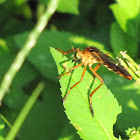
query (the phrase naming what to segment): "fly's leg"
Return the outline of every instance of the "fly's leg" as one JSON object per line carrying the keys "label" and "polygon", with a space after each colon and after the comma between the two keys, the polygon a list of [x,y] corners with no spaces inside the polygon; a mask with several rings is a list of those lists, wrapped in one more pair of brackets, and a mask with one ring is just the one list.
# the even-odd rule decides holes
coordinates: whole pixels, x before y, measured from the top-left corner
{"label": "fly's leg", "polygon": [[[92,72],[101,82],[101,84],[93,91],[92,92],[90,95],[89,101],[90,103],[90,108],[92,115],[93,116],[94,116],[94,112],[92,106],[92,95],[102,86],[104,82],[102,78],[97,74],[95,70],[97,69],[93,69],[90,65],[89,67]],[[95,67],[96,68],[98,65]],[[98,66],[98,68],[99,68],[99,67]]]}
{"label": "fly's leg", "polygon": [[[80,81],[79,81],[72,86],[66,94],[64,98],[63,97],[63,102],[65,100],[72,89],[82,81],[85,74],[86,69],[87,65],[85,65],[82,75]],[[77,66],[78,66],[78,65],[77,64]]]}

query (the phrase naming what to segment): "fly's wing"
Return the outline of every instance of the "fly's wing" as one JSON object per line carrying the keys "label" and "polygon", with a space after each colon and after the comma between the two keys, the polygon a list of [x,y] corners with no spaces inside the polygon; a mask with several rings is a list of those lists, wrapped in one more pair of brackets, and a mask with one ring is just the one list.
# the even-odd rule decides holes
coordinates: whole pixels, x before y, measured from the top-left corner
{"label": "fly's wing", "polygon": [[126,70],[123,66],[114,59],[110,57],[106,54],[105,54],[98,49],[94,47],[88,47],[91,53],[94,53],[94,56],[96,54],[99,59],[100,57],[100,63],[107,67],[109,70],[113,71],[123,77],[128,78],[126,79],[130,80],[133,78],[131,76]]}

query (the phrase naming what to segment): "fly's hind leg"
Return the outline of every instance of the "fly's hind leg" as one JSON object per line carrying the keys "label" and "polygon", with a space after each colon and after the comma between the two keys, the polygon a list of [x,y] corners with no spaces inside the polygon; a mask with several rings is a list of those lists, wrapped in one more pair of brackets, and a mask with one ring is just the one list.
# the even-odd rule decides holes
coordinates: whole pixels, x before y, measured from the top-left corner
{"label": "fly's hind leg", "polygon": [[[92,92],[90,95],[89,101],[90,103],[90,108],[92,115],[93,116],[94,116],[94,112],[92,106],[92,95],[102,86],[104,82],[102,78],[97,74],[95,70],[97,69],[93,69],[90,65],[89,67],[92,72],[101,82],[101,84],[93,91]],[[95,67],[96,68],[98,65]],[[99,67],[98,66],[98,68],[99,68]]]}

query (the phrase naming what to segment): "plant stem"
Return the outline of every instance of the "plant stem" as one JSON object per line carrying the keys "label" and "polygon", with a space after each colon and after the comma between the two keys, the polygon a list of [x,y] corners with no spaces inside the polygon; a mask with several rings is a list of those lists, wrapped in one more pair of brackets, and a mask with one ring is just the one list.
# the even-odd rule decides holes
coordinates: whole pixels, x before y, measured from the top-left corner
{"label": "plant stem", "polygon": [[6,118],[1,114],[0,115],[1,118],[8,127],[11,128],[12,126]]}
{"label": "plant stem", "polygon": [[61,0],[51,0],[46,10],[42,15],[38,21],[36,25],[29,35],[28,38],[23,47],[17,55],[14,61],[8,71],[5,75],[1,84],[0,89],[0,104],[5,94],[8,90],[16,74],[22,65],[25,60],[27,56],[31,50],[35,45],[37,41],[38,38],[43,30],[47,24],[52,15],[55,11],[60,1]]}
{"label": "plant stem", "polygon": [[43,89],[45,85],[43,82],[40,82],[36,88],[33,92],[31,96],[26,103],[18,117],[14,123],[12,127],[5,140],[11,140],[15,139],[16,136],[21,126],[28,114],[36,100],[39,95]]}
{"label": "plant stem", "polygon": [[133,78],[135,79],[137,84],[140,84],[140,68],[139,68],[137,63],[127,54],[126,55],[126,51],[124,52],[120,51],[122,52],[120,52],[122,55],[124,59],[125,57],[126,61],[125,63],[121,58],[118,58],[118,59],[121,63],[128,71]]}

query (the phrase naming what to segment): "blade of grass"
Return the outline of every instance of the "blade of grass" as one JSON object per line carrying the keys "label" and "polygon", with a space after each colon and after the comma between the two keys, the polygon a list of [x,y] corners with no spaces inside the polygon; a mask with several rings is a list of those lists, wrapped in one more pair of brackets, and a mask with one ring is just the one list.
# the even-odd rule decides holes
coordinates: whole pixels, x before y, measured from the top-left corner
{"label": "blade of grass", "polygon": [[49,20],[57,8],[59,3],[62,0],[51,0],[49,4],[48,3],[48,7],[42,16],[41,16],[36,25],[29,35],[28,38],[20,52],[18,53],[14,61],[8,71],[5,75],[3,80],[1,84],[0,91],[0,104],[1,102],[1,101],[5,94],[9,88],[16,74],[22,65],[25,59],[31,50],[35,45],[37,41],[38,38],[43,30],[47,24]]}
{"label": "blade of grass", "polygon": [[0,115],[1,118],[9,128],[12,128],[12,126],[8,120],[1,114]]}
{"label": "blade of grass", "polygon": [[11,129],[7,136],[5,140],[13,140],[16,136],[20,128],[28,114],[36,100],[43,89],[45,85],[43,82],[40,82],[36,88],[33,92],[33,93],[26,103],[18,117]]}

